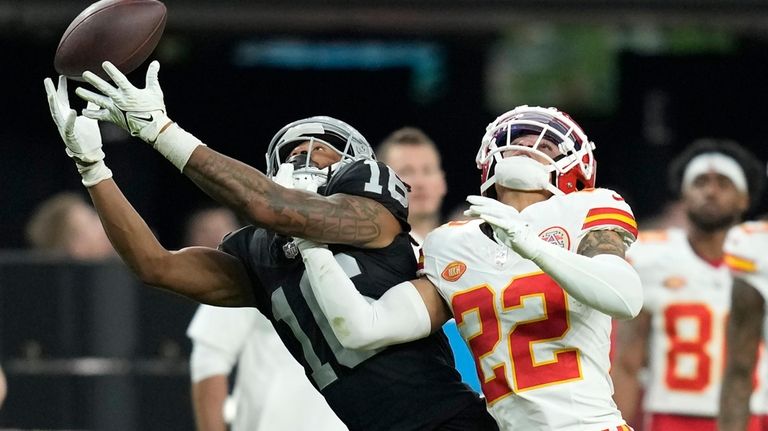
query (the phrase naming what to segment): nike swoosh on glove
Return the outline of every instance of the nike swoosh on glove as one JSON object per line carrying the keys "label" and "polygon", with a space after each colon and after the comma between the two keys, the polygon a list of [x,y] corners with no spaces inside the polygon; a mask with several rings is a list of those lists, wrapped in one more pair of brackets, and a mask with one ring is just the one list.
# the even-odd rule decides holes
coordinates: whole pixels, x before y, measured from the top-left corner
{"label": "nike swoosh on glove", "polygon": [[79,97],[100,107],[98,110],[89,109],[83,110],[83,115],[89,118],[113,123],[126,130],[133,136],[137,136],[151,144],[155,143],[159,134],[172,122],[166,114],[163,93],[158,80],[159,62],[154,61],[149,65],[146,75],[145,88],[141,89],[136,87],[111,63],[107,61],[102,64],[103,69],[116,85],[116,87],[89,71],[83,73],[83,79],[92,85],[103,94],[99,94],[83,88],[77,88],[76,93]]}

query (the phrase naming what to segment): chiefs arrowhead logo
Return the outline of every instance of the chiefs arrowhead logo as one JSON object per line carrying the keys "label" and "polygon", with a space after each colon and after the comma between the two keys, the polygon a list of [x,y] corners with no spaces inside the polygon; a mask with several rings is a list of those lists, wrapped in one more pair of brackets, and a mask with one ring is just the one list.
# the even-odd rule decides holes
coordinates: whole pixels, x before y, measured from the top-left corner
{"label": "chiefs arrowhead logo", "polygon": [[458,261],[454,261],[447,265],[441,274],[441,277],[447,281],[454,282],[458,280],[465,272],[467,268],[466,264],[462,262]]}

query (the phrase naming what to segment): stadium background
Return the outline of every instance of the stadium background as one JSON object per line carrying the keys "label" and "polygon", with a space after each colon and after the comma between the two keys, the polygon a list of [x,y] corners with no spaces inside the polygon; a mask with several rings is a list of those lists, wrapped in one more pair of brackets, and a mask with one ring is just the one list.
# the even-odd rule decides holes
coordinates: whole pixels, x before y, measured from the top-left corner
{"label": "stadium background", "polygon": [[[664,173],[668,160],[695,137],[709,136],[734,138],[748,147],[764,162],[768,157],[765,97],[768,92],[768,3],[760,1],[690,0],[646,1],[548,0],[297,1],[167,0],[169,15],[165,34],[154,56],[162,62],[160,78],[170,116],[216,150],[264,169],[264,152],[273,133],[288,121],[319,114],[335,116],[357,127],[374,145],[395,128],[410,124],[426,130],[441,150],[449,188],[443,211],[446,215],[479,187],[474,158],[486,123],[517,104],[557,106],[573,115],[597,146],[598,184],[621,191],[641,221],[657,213],[670,198]],[[74,276],[88,280],[82,291],[72,284],[72,263],[34,262],[16,250],[24,247],[23,225],[38,202],[60,190],[83,190],[71,162],[67,160],[45,102],[42,78],[55,75],[51,60],[62,31],[88,1],[0,0],[0,80],[4,85],[0,135],[0,249],[0,341],[0,355],[11,385],[8,403],[0,413],[0,426],[99,429],[100,418],[122,409],[126,429],[189,429],[191,422],[184,364],[189,347],[182,333],[195,304],[145,289],[133,295],[133,279],[122,279],[122,268],[75,266]],[[104,131],[107,162],[125,193],[169,249],[181,245],[181,221],[191,211],[211,201],[147,146],[110,127]],[[43,348],[36,358],[113,357],[130,359],[111,377],[69,377],[29,366],[29,341],[38,337]],[[30,285],[36,266],[70,275]],[[77,336],[96,332],[104,328],[103,342],[80,343]],[[95,286],[105,277],[121,286],[105,293]],[[143,83],[144,66],[130,77]],[[111,402],[98,394],[118,393]],[[764,201],[752,214],[766,212]],[[130,344],[114,342],[132,336]]]}

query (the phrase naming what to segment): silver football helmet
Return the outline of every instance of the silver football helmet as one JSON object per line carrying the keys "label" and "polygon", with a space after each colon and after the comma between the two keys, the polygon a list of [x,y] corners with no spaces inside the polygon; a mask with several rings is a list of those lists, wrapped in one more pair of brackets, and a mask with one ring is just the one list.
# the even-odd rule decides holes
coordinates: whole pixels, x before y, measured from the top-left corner
{"label": "silver football helmet", "polygon": [[359,132],[347,123],[328,116],[315,116],[293,122],[285,126],[275,134],[271,141],[266,154],[267,167],[266,172],[269,177],[274,178],[280,168],[281,164],[289,162],[288,157],[293,149],[302,143],[309,141],[308,155],[312,153],[312,146],[316,143],[323,143],[335,151],[341,156],[341,160],[328,168],[321,169],[313,165],[310,157],[301,158],[301,162],[297,165],[296,160],[291,160],[294,164],[294,178],[299,181],[313,181],[319,186],[323,186],[341,166],[362,159],[375,160],[374,152],[371,146]]}

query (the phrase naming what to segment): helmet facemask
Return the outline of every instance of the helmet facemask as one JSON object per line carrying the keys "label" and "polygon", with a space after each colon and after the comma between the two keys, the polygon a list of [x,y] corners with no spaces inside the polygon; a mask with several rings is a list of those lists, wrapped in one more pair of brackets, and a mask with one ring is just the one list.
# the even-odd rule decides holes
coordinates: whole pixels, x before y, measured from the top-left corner
{"label": "helmet facemask", "polygon": [[[500,163],[515,164],[523,169],[515,169],[520,176],[523,171],[538,175],[547,175],[530,169],[530,161],[510,160],[520,156],[513,156],[505,159],[505,153],[512,152],[516,153],[523,152],[537,156],[548,174],[548,178],[519,178],[520,183],[528,181],[531,188],[520,187],[521,190],[547,190],[554,194],[560,195],[594,186],[595,170],[595,163],[592,153],[594,145],[587,137],[579,126],[566,114],[553,108],[520,106],[500,116],[488,126],[476,159],[478,167],[482,170],[481,183],[481,194],[495,193],[493,187],[496,182],[496,165]],[[559,154],[552,156],[539,149],[544,139],[555,145]],[[532,146],[513,144],[516,139],[526,135],[537,136]]]}
{"label": "helmet facemask", "polygon": [[[363,136],[356,130],[342,121],[330,117],[318,116],[297,121],[289,124],[282,128],[273,138],[266,154],[267,164],[267,175],[274,179],[283,163],[292,163],[294,181],[312,183],[318,187],[324,186],[338,169],[344,165],[360,159],[375,159],[373,150]],[[334,151],[340,156],[340,160],[325,168],[319,168],[311,160],[310,155],[318,143],[322,143],[329,149]],[[290,156],[291,151],[297,146],[309,141],[306,157],[299,157],[303,154]]]}
{"label": "helmet facemask", "polygon": [[293,182],[295,188],[316,192],[318,189],[326,184],[332,170],[339,162],[333,164],[323,169],[318,167],[316,163],[312,162],[309,156],[313,148],[313,142],[309,142],[309,152],[304,152],[289,157],[279,170],[277,175],[288,165],[292,166],[291,174]]}

